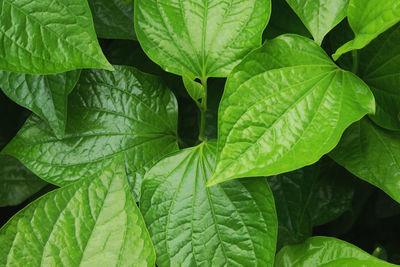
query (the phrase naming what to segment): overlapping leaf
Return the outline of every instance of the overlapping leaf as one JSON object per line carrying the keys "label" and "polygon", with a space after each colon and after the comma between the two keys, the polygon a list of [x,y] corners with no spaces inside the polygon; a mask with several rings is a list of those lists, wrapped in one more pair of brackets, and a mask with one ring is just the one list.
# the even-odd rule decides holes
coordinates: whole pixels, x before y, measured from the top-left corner
{"label": "overlapping leaf", "polygon": [[0,0],[0,42],[2,46],[0,53],[0,70],[32,74],[54,74],[76,69],[93,68],[113,69],[104,56],[98,43],[89,6],[86,0],[42,0],[38,1],[24,0]]}
{"label": "overlapping leaf", "polygon": [[263,47],[252,52],[229,76],[219,111],[218,153],[216,169],[209,181],[209,185],[235,178],[273,175],[290,171],[313,163],[336,146],[344,130],[352,123],[358,120],[366,114],[374,112],[374,97],[364,82],[353,74],[338,68],[315,42],[304,37],[293,35],[283,35],[273,40],[266,42]]}
{"label": "overlapping leaf", "polygon": [[68,186],[51,192],[33,202],[12,218],[0,231],[0,266],[149,266],[154,266],[155,255],[151,240],[140,212],[131,195],[125,172],[117,161],[122,161],[123,157],[117,157],[113,162],[103,167],[102,172],[92,177],[88,177]]}
{"label": "overlapping leaf", "polygon": [[17,135],[3,151],[16,157],[41,178],[57,185],[65,185],[93,172],[98,170],[102,160],[111,158],[120,153],[125,154],[125,167],[136,197],[138,195],[142,176],[148,168],[166,154],[177,149],[176,135],[177,121],[177,104],[175,98],[168,88],[155,76],[143,73],[131,67],[116,66],[116,71],[112,72],[104,71],[83,71],[76,88],[69,98],[68,121],[65,137],[60,140],[53,135],[45,123],[35,116],[31,117]]}
{"label": "overlapping leaf", "polygon": [[135,29],[140,44],[151,59],[167,71],[181,75],[183,71],[190,73],[196,78],[219,77],[226,77],[234,66],[238,64],[247,53],[261,44],[262,33],[269,20],[271,4],[269,0],[238,0],[228,1],[192,0],[188,1],[172,0],[135,0]]}
{"label": "overlapping leaf", "polygon": [[275,253],[275,248],[277,229],[276,216],[273,197],[265,178],[236,180],[212,187],[206,188],[206,182],[213,168],[215,158],[216,142],[210,142],[178,152],[162,160],[147,173],[142,188],[140,207],[156,249],[158,266],[272,266]]}

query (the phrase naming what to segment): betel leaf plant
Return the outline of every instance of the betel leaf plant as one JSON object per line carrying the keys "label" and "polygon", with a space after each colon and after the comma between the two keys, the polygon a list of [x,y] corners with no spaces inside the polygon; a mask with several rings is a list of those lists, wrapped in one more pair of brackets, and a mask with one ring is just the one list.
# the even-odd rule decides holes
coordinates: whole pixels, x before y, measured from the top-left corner
{"label": "betel leaf plant", "polygon": [[230,0],[0,0],[0,208],[3,215],[0,231],[0,266],[321,266],[393,266],[400,263],[400,205],[400,0]]}

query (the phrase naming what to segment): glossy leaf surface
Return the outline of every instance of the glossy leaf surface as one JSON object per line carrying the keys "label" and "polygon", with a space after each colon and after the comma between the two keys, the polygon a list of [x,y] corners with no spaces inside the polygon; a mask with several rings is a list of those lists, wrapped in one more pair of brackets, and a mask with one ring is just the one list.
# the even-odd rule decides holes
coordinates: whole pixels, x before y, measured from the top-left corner
{"label": "glossy leaf surface", "polygon": [[58,138],[62,138],[65,131],[67,116],[67,102],[68,96],[75,86],[79,78],[80,71],[74,71],[53,75],[34,75],[14,73],[10,72],[0,71],[0,87],[7,96],[15,102],[24,107],[32,111],[48,123]]}
{"label": "glossy leaf surface", "polygon": [[0,231],[0,265],[5,266],[143,266],[154,266],[155,258],[154,250],[144,222],[139,210],[131,195],[125,172],[116,161],[123,160],[120,156],[109,165],[103,167],[102,173],[92,177],[88,177],[66,187],[51,192],[33,202],[12,218]]}
{"label": "glossy leaf surface", "polygon": [[397,0],[387,0],[383,1],[379,0],[350,0],[347,14],[349,23],[355,35],[354,39],[348,42],[339,48],[332,57],[336,60],[343,54],[353,50],[361,49],[367,45],[379,35],[400,21],[400,2]]}
{"label": "glossy leaf surface", "polygon": [[320,45],[324,39],[325,35],[341,21],[345,18],[348,4],[350,0],[334,0],[336,1],[328,0],[286,0],[291,7],[299,17],[305,25],[312,35],[315,41]]}
{"label": "glossy leaf surface", "polygon": [[374,98],[368,87],[352,73],[339,69],[316,43],[304,37],[293,35],[283,35],[265,43],[263,47],[252,52],[229,76],[219,110],[219,122],[218,155],[216,169],[208,184],[213,184],[234,178],[273,175],[290,171],[313,163],[336,146],[344,130],[352,123],[370,112],[374,112]]}
{"label": "glossy leaf surface", "polygon": [[5,155],[0,155],[0,207],[5,206],[11,206],[20,204],[33,194],[37,192],[46,185],[46,182],[40,179],[25,167],[17,160],[9,156]]}
{"label": "glossy leaf surface", "polygon": [[397,266],[381,260],[367,253],[355,246],[339,239],[328,237],[317,236],[310,238],[303,244],[288,246],[284,247],[277,255],[275,265],[277,267],[303,267],[316,266],[339,267],[351,266],[352,267],[377,266]]}
{"label": "glossy leaf surface", "polygon": [[93,16],[94,24],[98,38],[115,39],[127,39],[136,40],[136,35],[134,29],[134,25],[133,21],[134,15],[134,0],[89,0],[89,4],[91,8]]}
{"label": "glossy leaf surface", "polygon": [[177,121],[177,104],[175,98],[168,88],[155,76],[143,73],[131,67],[116,66],[116,71],[112,72],[104,71],[83,71],[76,88],[69,98],[69,109],[67,129],[64,138],[60,140],[53,135],[45,123],[36,117],[31,117],[10,144],[3,151],[16,157],[41,178],[57,185],[64,185],[97,171],[102,160],[111,159],[121,152],[125,155],[125,167],[135,195],[139,193],[141,179],[147,169],[166,154],[177,149],[176,135]]}
{"label": "glossy leaf surface", "polygon": [[210,142],[178,152],[163,159],[147,173],[143,183],[140,207],[157,253],[157,266],[272,266],[275,253],[275,248],[277,229],[276,216],[273,197],[265,178],[236,180],[209,188],[206,187],[207,178],[211,173],[215,159],[216,143]]}
{"label": "glossy leaf surface", "polygon": [[337,147],[329,155],[341,165],[358,177],[380,188],[395,200],[400,203],[400,133],[385,130],[376,125],[368,119],[365,118],[349,127],[346,131]]}
{"label": "glossy leaf surface", "polygon": [[76,69],[91,68],[113,69],[104,56],[98,43],[89,6],[86,0],[42,0],[38,1],[22,0],[0,0],[0,42],[2,46],[0,53],[0,70],[32,74],[54,74]]}
{"label": "glossy leaf surface", "polygon": [[269,20],[271,5],[270,0],[235,0],[231,1],[193,0],[186,1],[174,0],[136,0],[135,5],[135,28],[138,39],[143,49],[149,57],[167,71],[180,75],[185,71],[198,78],[217,77],[226,77],[230,72],[242,59],[246,54],[261,44],[262,33]]}

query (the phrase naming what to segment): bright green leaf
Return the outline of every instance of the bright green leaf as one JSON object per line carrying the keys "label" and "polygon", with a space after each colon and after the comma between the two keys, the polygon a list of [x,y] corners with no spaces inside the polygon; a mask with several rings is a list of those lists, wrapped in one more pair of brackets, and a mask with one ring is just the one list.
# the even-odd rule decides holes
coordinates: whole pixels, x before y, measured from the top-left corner
{"label": "bright green leaf", "polygon": [[286,0],[291,7],[299,17],[310,32],[316,42],[320,45],[324,39],[325,35],[341,21],[345,18],[348,4],[350,0],[334,0],[336,1],[328,0]]}
{"label": "bright green leaf", "polygon": [[143,73],[131,67],[115,66],[116,71],[112,72],[104,71],[83,71],[77,86],[69,96],[68,122],[65,137],[60,140],[55,137],[44,122],[34,116],[29,119],[17,135],[3,151],[17,158],[36,174],[43,179],[51,183],[62,186],[97,171],[103,159],[111,159],[117,154],[123,152],[125,156],[125,165],[127,173],[136,197],[138,196],[141,180],[146,170],[166,154],[177,149],[176,135],[177,123],[177,104],[174,96],[166,86],[155,76]]}
{"label": "bright green leaf", "polygon": [[89,4],[91,8],[93,16],[94,24],[96,31],[98,38],[115,39],[125,39],[136,40],[136,35],[134,29],[134,0],[89,0]]}
{"label": "bright green leaf", "polygon": [[191,0],[187,1],[173,0],[136,0],[135,5],[135,28],[138,39],[143,49],[149,57],[167,71],[181,75],[183,70],[198,78],[217,77],[226,77],[230,72],[243,58],[249,52],[261,44],[262,33],[269,20],[271,4],[269,0],[237,0],[227,1]]}
{"label": "bright green leaf", "polygon": [[277,255],[275,265],[277,267],[306,267],[315,266],[338,267],[348,267],[383,266],[397,266],[381,260],[367,253],[355,246],[346,242],[335,238],[329,237],[316,236],[308,239],[305,243],[297,245],[287,246],[282,249]]}
{"label": "bright green leaf", "polygon": [[52,74],[64,72],[76,69],[91,68],[113,69],[104,56],[98,43],[89,6],[86,0],[42,0],[38,1],[24,0],[0,0],[0,42],[2,46],[0,50],[0,69],[8,71],[33,74]]}
{"label": "bright green leaf", "polygon": [[0,87],[7,96],[15,102],[24,107],[29,109],[48,123],[58,138],[62,138],[64,135],[67,117],[67,100],[68,96],[75,86],[79,78],[80,71],[74,71],[53,75],[34,75],[14,73],[10,72],[0,71]]}
{"label": "bright green leaf", "polygon": [[46,182],[40,179],[25,167],[17,160],[9,156],[5,155],[0,155],[0,207],[5,206],[11,206],[20,204],[24,201],[29,197],[37,192],[46,185]]}
{"label": "bright green leaf", "polygon": [[398,202],[400,202],[400,132],[393,132],[385,130],[377,126],[367,118],[355,123],[346,130],[339,144],[329,155],[341,165],[358,177],[381,189]]}
{"label": "bright green leaf", "polygon": [[379,35],[400,21],[400,1],[394,0],[350,0],[347,13],[349,23],[355,35],[354,39],[348,42],[338,49],[332,56],[336,61],[341,55],[350,51],[363,48]]}
{"label": "bright green leaf", "polygon": [[91,177],[87,177],[68,186],[51,192],[33,202],[12,218],[0,231],[0,266],[106,266],[154,266],[155,258],[154,250],[144,222],[139,210],[131,195],[125,173],[117,161],[122,161],[123,157],[117,157],[112,163],[103,167],[101,173]]}
{"label": "bright green leaf", "polygon": [[195,81],[193,76],[192,78],[189,73],[187,74],[183,73],[182,78],[185,87],[187,91],[190,96],[196,103],[200,108],[202,100],[206,97],[205,90],[205,89],[201,83]]}
{"label": "bright green leaf", "polygon": [[295,35],[283,35],[273,40],[266,42],[263,47],[252,52],[229,76],[219,110],[218,155],[215,173],[210,179],[210,185],[235,178],[273,175],[294,170],[313,163],[336,146],[343,132],[349,125],[363,117],[367,113],[374,112],[374,98],[368,87],[352,73],[339,69],[315,42],[307,38]]}
{"label": "bright green leaf", "polygon": [[277,229],[277,223],[273,197],[265,178],[236,180],[232,181],[210,188],[206,187],[207,178],[211,173],[215,160],[216,142],[202,144],[196,147],[183,150],[163,159],[148,172],[143,183],[140,207],[156,249],[158,266],[273,266]]}

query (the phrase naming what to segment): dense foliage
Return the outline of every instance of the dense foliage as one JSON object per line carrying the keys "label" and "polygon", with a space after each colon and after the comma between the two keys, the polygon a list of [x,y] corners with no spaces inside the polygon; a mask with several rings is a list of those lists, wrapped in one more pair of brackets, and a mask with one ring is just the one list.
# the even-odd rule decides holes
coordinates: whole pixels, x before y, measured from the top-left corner
{"label": "dense foliage", "polygon": [[393,266],[400,263],[400,40],[400,0],[34,0],[0,0],[0,209],[3,215],[0,232],[0,266],[345,266]]}

